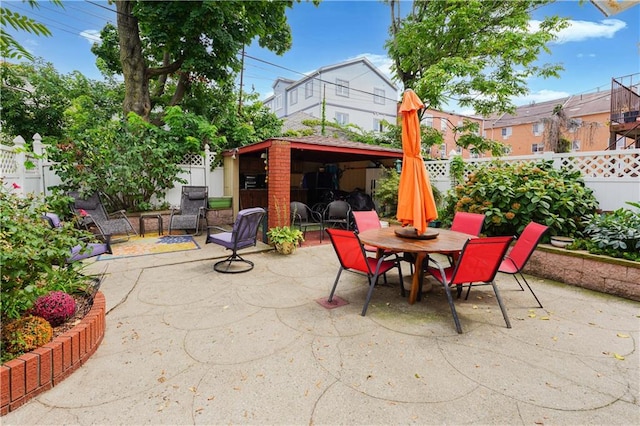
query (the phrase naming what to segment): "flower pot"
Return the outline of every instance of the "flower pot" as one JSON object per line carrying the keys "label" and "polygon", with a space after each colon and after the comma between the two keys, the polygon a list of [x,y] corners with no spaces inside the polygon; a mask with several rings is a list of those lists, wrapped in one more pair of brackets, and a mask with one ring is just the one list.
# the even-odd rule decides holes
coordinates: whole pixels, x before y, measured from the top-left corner
{"label": "flower pot", "polygon": [[551,245],[555,246],[556,247],[564,248],[574,242],[574,239],[570,237],[556,236],[552,236],[550,241]]}
{"label": "flower pot", "polygon": [[296,248],[296,244],[292,242],[284,242],[280,243],[276,243],[275,246],[277,252],[286,255],[292,254],[295,250]]}

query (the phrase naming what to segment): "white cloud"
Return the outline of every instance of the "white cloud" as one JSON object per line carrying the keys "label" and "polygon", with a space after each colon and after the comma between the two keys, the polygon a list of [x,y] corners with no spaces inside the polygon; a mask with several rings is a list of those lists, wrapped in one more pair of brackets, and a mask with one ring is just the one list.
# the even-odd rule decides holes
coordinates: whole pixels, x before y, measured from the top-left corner
{"label": "white cloud", "polygon": [[528,104],[533,102],[536,103],[550,101],[570,96],[570,93],[566,92],[549,90],[540,90],[540,91],[527,94],[527,95],[519,97],[513,99],[514,104],[518,106]]}
{"label": "white cloud", "polygon": [[[626,22],[616,19],[605,19],[599,22],[576,20],[569,20],[569,25],[556,34],[558,37],[555,43],[560,44],[571,42],[578,42],[596,38],[606,38],[610,39],[614,37],[616,33],[626,27]],[[530,20],[529,25],[530,31],[535,31],[539,29],[541,21],[537,20]]]}
{"label": "white cloud", "polygon": [[99,43],[101,42],[100,31],[96,30],[85,30],[80,33],[80,36],[84,38],[92,45],[95,43]]}
{"label": "white cloud", "polygon": [[347,59],[348,60],[364,57],[368,60],[377,68],[384,74],[389,78],[392,79],[391,68],[393,61],[388,56],[384,55],[368,53],[363,53]]}

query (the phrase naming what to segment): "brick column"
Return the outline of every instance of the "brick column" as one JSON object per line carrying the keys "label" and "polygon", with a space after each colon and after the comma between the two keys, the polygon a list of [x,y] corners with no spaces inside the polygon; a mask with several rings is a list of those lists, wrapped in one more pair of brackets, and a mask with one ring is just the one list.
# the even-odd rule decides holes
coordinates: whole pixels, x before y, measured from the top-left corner
{"label": "brick column", "polygon": [[291,165],[291,144],[287,141],[275,140],[272,144],[268,151],[268,228],[287,225],[289,224]]}

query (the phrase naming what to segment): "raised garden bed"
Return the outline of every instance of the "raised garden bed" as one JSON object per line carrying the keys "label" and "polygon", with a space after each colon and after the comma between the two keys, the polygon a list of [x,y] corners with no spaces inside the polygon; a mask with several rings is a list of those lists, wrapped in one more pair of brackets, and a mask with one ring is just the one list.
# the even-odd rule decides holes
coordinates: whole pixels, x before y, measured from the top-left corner
{"label": "raised garden bed", "polygon": [[626,260],[591,254],[585,251],[557,248],[550,245],[540,244],[525,267],[526,273],[536,276],[561,282],[568,284],[622,297],[640,302],[640,263]]}
{"label": "raised garden bed", "polygon": [[41,393],[50,389],[62,381],[89,359],[99,346],[104,336],[105,330],[105,313],[106,301],[103,293],[97,292],[92,307],[79,324],[55,338],[47,344],[33,351],[7,362],[0,367],[0,415],[4,415],[14,410]]}

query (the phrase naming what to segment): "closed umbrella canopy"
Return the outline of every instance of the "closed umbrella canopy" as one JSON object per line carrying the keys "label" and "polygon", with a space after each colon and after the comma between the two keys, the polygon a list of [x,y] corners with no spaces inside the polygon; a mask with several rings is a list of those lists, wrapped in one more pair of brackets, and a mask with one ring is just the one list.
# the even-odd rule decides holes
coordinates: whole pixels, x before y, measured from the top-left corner
{"label": "closed umbrella canopy", "polygon": [[403,162],[398,191],[398,201],[397,218],[403,226],[411,225],[415,228],[418,235],[425,233],[429,222],[438,218],[437,210],[428,174],[426,170],[421,152],[421,145],[420,124],[417,111],[425,106],[412,89],[408,89],[404,93],[400,109],[402,117],[402,132]]}

